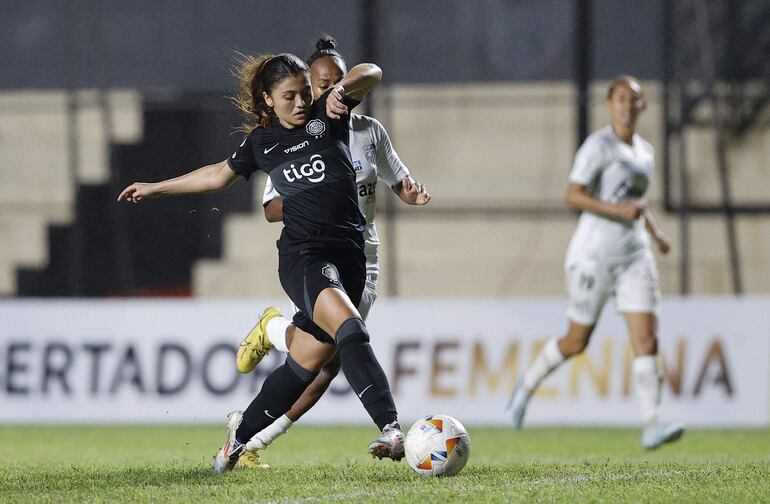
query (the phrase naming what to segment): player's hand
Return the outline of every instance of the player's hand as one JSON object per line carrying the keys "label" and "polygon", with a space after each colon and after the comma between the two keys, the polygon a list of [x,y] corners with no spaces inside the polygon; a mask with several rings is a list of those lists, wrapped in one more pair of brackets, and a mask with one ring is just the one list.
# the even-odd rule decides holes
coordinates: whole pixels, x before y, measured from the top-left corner
{"label": "player's hand", "polygon": [[159,195],[153,189],[154,184],[148,183],[135,182],[124,189],[120,194],[117,199],[118,202],[125,200],[126,201],[134,203],[138,203],[145,199],[155,198]]}
{"label": "player's hand", "polygon": [[336,85],[329,93],[326,103],[326,112],[328,117],[332,119],[341,119],[341,116],[348,114],[349,111],[347,106],[343,102],[343,98],[345,91],[344,87],[340,85]]}
{"label": "player's hand", "polygon": [[632,222],[637,220],[642,215],[646,208],[646,203],[643,201],[630,201],[623,203],[618,204],[618,210],[617,217],[626,221]]}
{"label": "player's hand", "polygon": [[658,232],[654,237],[654,242],[655,240],[657,246],[660,253],[664,255],[668,254],[671,248],[670,240],[662,233]]}
{"label": "player's hand", "polygon": [[430,201],[431,197],[426,187],[408,176],[402,179],[403,193],[403,199],[406,203],[414,205],[425,205]]}

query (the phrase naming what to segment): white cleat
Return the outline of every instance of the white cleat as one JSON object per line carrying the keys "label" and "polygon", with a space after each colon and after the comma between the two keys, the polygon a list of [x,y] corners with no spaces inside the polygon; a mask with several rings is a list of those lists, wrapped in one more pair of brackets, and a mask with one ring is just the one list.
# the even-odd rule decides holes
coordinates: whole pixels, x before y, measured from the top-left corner
{"label": "white cleat", "polygon": [[242,420],[243,416],[242,411],[234,411],[228,414],[228,419],[227,423],[228,431],[228,436],[223,446],[214,457],[213,469],[215,473],[220,474],[233,469],[241,456],[245,452],[246,445],[238,442],[236,439],[236,432]]}
{"label": "white cleat", "polygon": [[368,450],[371,455],[380,459],[385,458],[389,458],[395,461],[400,461],[404,456],[404,435],[400,428],[396,427],[397,423],[394,422],[385,426],[382,431],[381,435],[370,443]]}
{"label": "white cleat", "polygon": [[507,413],[510,417],[511,425],[513,429],[521,429],[523,425],[523,421],[529,398],[529,395],[524,388],[523,383],[523,376],[517,380],[510,402],[507,409]]}
{"label": "white cleat", "polygon": [[647,450],[652,450],[666,443],[673,442],[681,438],[685,430],[685,424],[678,422],[667,424],[656,424],[648,428],[644,429],[641,440],[642,447]]}

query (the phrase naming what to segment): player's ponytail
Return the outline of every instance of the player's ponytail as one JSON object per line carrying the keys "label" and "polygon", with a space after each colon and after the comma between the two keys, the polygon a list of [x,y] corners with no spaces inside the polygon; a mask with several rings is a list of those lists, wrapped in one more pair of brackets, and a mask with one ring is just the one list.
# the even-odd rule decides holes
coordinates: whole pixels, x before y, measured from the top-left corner
{"label": "player's ponytail", "polygon": [[309,67],[317,60],[323,57],[330,57],[336,60],[335,62],[342,72],[343,76],[347,72],[345,60],[337,50],[336,51],[337,44],[336,40],[330,35],[323,35],[316,41],[316,51],[307,58],[306,63]]}
{"label": "player's ponytail", "polygon": [[275,114],[272,108],[268,106],[263,97],[263,92],[269,94],[275,86],[286,78],[295,75],[308,72],[307,65],[295,55],[287,53],[277,55],[265,54],[254,56],[238,53],[236,67],[231,71],[237,80],[237,91],[230,99],[238,109],[242,111],[246,119],[238,130],[247,133],[257,127],[267,127],[275,118]]}

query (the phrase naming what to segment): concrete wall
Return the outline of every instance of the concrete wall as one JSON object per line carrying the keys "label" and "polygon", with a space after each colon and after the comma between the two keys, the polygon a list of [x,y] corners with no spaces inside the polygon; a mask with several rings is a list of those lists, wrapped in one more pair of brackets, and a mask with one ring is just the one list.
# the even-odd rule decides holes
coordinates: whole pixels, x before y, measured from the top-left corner
{"label": "concrete wall", "polygon": [[[398,211],[391,223],[382,208],[389,195],[386,187],[380,187],[379,229],[383,240],[380,291],[409,296],[474,296],[479,297],[559,295],[563,292],[563,256],[577,217],[564,209],[562,199],[574,149],[574,90],[568,83],[541,83],[426,86],[396,86],[379,91],[374,103],[378,118],[386,125],[403,160],[435,197],[428,208],[410,208],[393,199]],[[68,164],[67,131],[67,95],[62,92],[6,92],[0,98],[0,295],[15,293],[15,268],[44,266],[47,261],[47,225],[72,219],[74,182],[94,184],[107,181],[105,118],[93,91],[78,92],[79,111],[75,118],[78,159],[74,181]],[[266,223],[259,212],[225,219],[223,260],[200,260],[195,267],[193,292],[204,297],[282,295],[277,278],[275,242],[281,227]],[[718,216],[694,216],[691,225],[692,286],[695,293],[710,294],[729,293],[730,283],[724,221]],[[770,187],[770,134],[766,123],[761,123],[745,137],[729,142],[733,190],[737,202],[767,201],[766,187]],[[747,293],[770,293],[770,216],[738,218],[738,242]],[[713,146],[706,131],[692,131],[687,133],[690,150],[690,189],[695,200],[713,202],[718,196]],[[111,137],[117,143],[134,143],[142,137],[141,97],[133,91],[116,91],[109,93]],[[661,178],[658,172],[648,196],[660,222],[674,243],[673,254],[658,261],[664,293],[676,293],[679,288],[679,228],[675,216],[666,216],[660,207]],[[660,149],[662,136],[660,94],[654,83],[645,84],[650,105],[640,124],[640,133]],[[593,130],[604,125],[603,84],[593,88]],[[252,187],[257,202],[263,180],[258,178]]]}
{"label": "concrete wall", "polygon": [[[43,267],[48,261],[47,225],[57,223],[68,223],[73,217],[75,186],[79,183],[106,183],[110,175],[108,156],[109,143],[135,143],[142,135],[140,96],[133,91],[113,91],[107,94],[106,104],[110,113],[106,115],[95,91],[84,90],[74,94],[79,109],[74,118],[74,154],[69,149],[68,94],[61,91],[32,92],[26,91],[0,93],[0,296],[12,294],[16,292],[16,267]],[[74,160],[70,167],[70,155]]]}
{"label": "concrete wall", "polygon": [[[375,109],[388,130],[401,157],[419,180],[427,184],[433,196],[429,209],[400,207],[395,226],[389,228],[382,206],[389,190],[381,186],[378,223],[383,244],[395,238],[392,257],[387,246],[381,248],[381,268],[395,264],[394,278],[399,296],[464,297],[550,296],[563,294],[563,263],[565,251],[577,218],[572,212],[552,212],[563,207],[563,195],[575,148],[573,103],[574,91],[568,83],[534,83],[511,85],[398,86],[378,95]],[[196,265],[194,292],[201,296],[280,296],[274,242],[281,229],[265,222],[261,215],[237,217],[226,224],[225,260]],[[695,216],[691,224],[692,290],[699,294],[728,294],[731,289],[724,223],[719,216]],[[766,188],[770,186],[770,164],[767,159],[770,134],[766,124],[729,147],[736,201],[747,201],[763,197],[767,202]],[[747,293],[770,293],[770,216],[738,218],[738,239]],[[655,215],[675,245],[670,256],[658,258],[663,293],[677,293],[679,288],[679,227],[676,217],[664,214],[661,204],[660,166],[648,195]],[[714,151],[705,132],[691,132],[691,189],[694,198],[706,201],[715,194]],[[638,129],[660,152],[662,137],[660,91],[653,83],[647,83],[646,92],[650,103]],[[604,126],[608,118],[603,104],[604,84],[593,87],[593,129]],[[379,292],[390,292],[389,275],[383,270]]]}

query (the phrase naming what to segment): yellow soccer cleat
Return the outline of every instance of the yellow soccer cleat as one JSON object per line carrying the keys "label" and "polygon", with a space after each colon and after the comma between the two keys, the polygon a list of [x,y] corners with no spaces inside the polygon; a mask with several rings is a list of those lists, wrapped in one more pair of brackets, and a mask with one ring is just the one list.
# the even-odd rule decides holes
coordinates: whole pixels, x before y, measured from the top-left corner
{"label": "yellow soccer cleat", "polygon": [[268,307],[262,314],[257,323],[241,343],[237,351],[236,358],[236,367],[242,373],[248,373],[254,370],[257,365],[267,354],[273,346],[267,336],[266,329],[266,325],[268,321],[276,317],[283,316],[282,312],[277,307]]}
{"label": "yellow soccer cleat", "polygon": [[236,469],[268,469],[269,465],[263,462],[261,457],[257,451],[245,451],[239,458],[237,462],[234,467]]}

